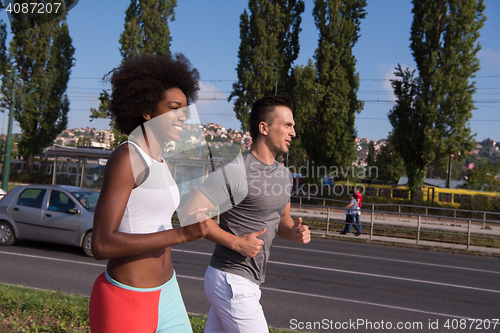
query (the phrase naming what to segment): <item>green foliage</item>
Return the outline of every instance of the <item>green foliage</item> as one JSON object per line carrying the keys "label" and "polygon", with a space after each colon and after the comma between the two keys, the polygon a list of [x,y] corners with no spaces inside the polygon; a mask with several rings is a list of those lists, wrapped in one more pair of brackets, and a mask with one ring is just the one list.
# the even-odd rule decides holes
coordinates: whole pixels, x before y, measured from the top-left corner
{"label": "green foliage", "polygon": [[127,135],[122,134],[119,130],[116,129],[114,125],[114,121],[112,120],[112,116],[108,109],[109,99],[110,97],[108,92],[104,90],[105,91],[101,92],[99,97],[100,103],[98,109],[92,108],[90,109],[91,115],[90,114],[91,121],[94,119],[103,119],[110,118],[110,124],[109,124],[113,131],[114,141],[111,145],[112,149],[116,148],[120,143],[127,140]]}
{"label": "green foliage", "polygon": [[170,55],[171,36],[168,22],[175,20],[174,8],[176,7],[176,0],[132,0],[126,11],[124,30],[120,36],[120,52],[123,59],[141,55]]}
{"label": "green foliage", "polygon": [[405,170],[404,163],[401,157],[394,148],[390,140],[386,146],[382,146],[376,160],[375,165],[377,168],[377,172],[376,179],[387,181],[391,183],[397,183],[401,176],[405,175]]}
{"label": "green foliage", "polygon": [[249,6],[250,16],[245,9],[240,18],[240,45],[238,53],[239,61],[237,67],[238,81],[233,84],[233,90],[229,97],[228,102],[235,96],[234,110],[241,123],[241,130],[249,131],[249,111],[254,101],[265,96],[275,94],[276,86],[276,80],[278,80],[278,92],[288,91],[289,81],[289,73],[293,63],[298,56],[299,50],[299,43],[298,39],[301,21],[301,14],[304,10],[304,2],[300,0],[283,0],[267,1],[249,0]]}
{"label": "green foliage", "polygon": [[[4,20],[0,20],[0,75],[4,76],[7,73],[5,72],[8,60],[7,55],[6,41],[7,37],[7,33],[6,24],[2,21]],[[0,2],[0,10],[4,8],[3,4],[4,3]]]}
{"label": "green foliage", "polygon": [[87,146],[87,147],[91,145],[92,139],[89,137],[80,137],[77,142],[77,145],[80,146]]}
{"label": "green foliage", "polygon": [[368,147],[367,165],[368,167],[376,165],[375,164],[376,154],[374,142],[372,141],[370,141],[369,148]]}
{"label": "green foliage", "polygon": [[[6,150],[6,140],[0,139],[0,160],[4,161],[3,160]],[[13,139],[11,142],[11,160],[14,159],[17,154],[17,146],[15,141]]]}
{"label": "green foliage", "polygon": [[[120,52],[123,60],[131,57],[143,55],[169,55],[172,38],[170,34],[168,23],[175,20],[175,15],[174,10],[177,4],[177,0],[132,0],[125,13],[125,17],[124,30],[121,34],[119,39],[120,45]],[[109,101],[110,97],[108,92],[104,90],[99,96],[100,104],[98,109],[90,108],[90,119],[101,119],[112,118],[108,108]],[[115,148],[128,137],[115,128],[113,120],[109,122],[115,138],[111,148]]]}
{"label": "green foliage", "polygon": [[463,188],[474,190],[485,191],[489,191],[500,192],[500,179],[496,177],[500,174],[500,164],[497,163],[487,162],[472,169],[468,171],[468,176],[467,174],[468,181]]}
{"label": "green foliage", "polygon": [[317,0],[314,5],[313,14],[319,33],[319,41],[314,57],[316,62],[314,67],[311,62],[305,67],[301,68],[296,67],[293,93],[295,102],[301,107],[296,107],[297,127],[298,136],[307,152],[308,158],[318,165],[345,167],[350,166],[356,155],[354,144],[356,133],[354,125],[355,115],[363,109],[363,103],[357,99],[357,92],[359,85],[359,76],[356,72],[355,65],[356,60],[351,51],[359,36],[360,20],[365,17],[366,0],[334,1]]}
{"label": "green foliage", "polygon": [[[91,113],[90,117],[92,122],[93,119],[100,119],[111,118],[111,115],[108,109],[109,99],[109,94],[105,89],[104,91],[100,93],[99,99],[100,103],[98,109],[92,108],[90,109]],[[111,120],[110,125],[113,124]]]}
{"label": "green foliage", "polygon": [[292,141],[289,150],[289,166],[293,166],[298,167],[306,164],[307,158],[306,150],[302,140],[308,140],[310,136],[308,131],[312,129],[306,124],[312,124],[314,117],[317,104],[317,99],[318,83],[316,82],[317,72],[313,62],[310,58],[306,66],[299,65],[295,66],[291,73],[291,84],[292,88],[290,92],[294,107],[294,116],[296,136]]}
{"label": "green foliage", "polygon": [[39,171],[34,171],[31,173],[17,172],[17,170],[12,170],[11,168],[10,173],[10,178],[9,176],[10,181],[15,182],[27,184],[52,184],[52,175]]}
{"label": "green foliage", "polygon": [[88,332],[88,303],[89,299],[76,296],[64,295],[60,292],[39,291],[17,287],[11,287],[0,284],[0,307],[3,319],[1,329],[8,329],[9,332]]}
{"label": "green foliage", "polygon": [[479,31],[486,19],[482,14],[485,8],[482,0],[457,1],[453,0],[413,0],[414,7],[412,11],[414,15],[411,31],[411,50],[418,68],[419,77],[415,77],[415,71],[403,70],[399,64],[395,74],[401,79],[392,82],[397,98],[397,105],[389,112],[389,119],[393,127],[394,146],[404,160],[409,180],[410,189],[414,192],[421,187],[429,164],[472,149],[474,141],[468,122],[472,116],[475,82],[469,81],[479,69],[479,61],[476,56],[481,47],[477,41],[480,35]]}
{"label": "green foliage", "polygon": [[474,138],[468,125],[474,108],[473,97],[475,90],[475,82],[470,80],[480,68],[477,53],[480,49],[480,44],[476,43],[480,35],[479,31],[486,19],[482,13],[485,7],[482,0],[470,0],[466,1],[446,0],[437,1],[425,0],[414,0],[414,18],[411,35],[411,47],[421,79],[421,87],[422,111],[430,117],[434,125],[434,129],[431,133],[431,138],[434,142],[436,159],[446,158],[450,155],[470,150],[473,146]]}
{"label": "green foliage", "polygon": [[[15,82],[17,94],[14,117],[21,127],[22,139],[18,146],[20,153],[26,161],[28,173],[33,170],[33,159],[35,155],[41,153],[44,148],[52,143],[59,133],[65,129],[67,124],[67,114],[69,110],[69,101],[66,91],[71,69],[74,64],[74,50],[66,21],[66,13],[49,21],[33,14],[20,14],[11,24],[11,28],[14,35],[10,43],[10,62],[7,67],[12,70],[16,65],[19,73],[20,82]],[[3,90],[8,91],[12,88],[12,82],[5,80]],[[74,0],[68,0],[64,2],[66,8],[72,4]],[[36,86],[36,91],[28,96],[29,89]]]}
{"label": "green foliage", "polygon": [[396,98],[396,104],[393,109],[389,112],[388,117],[393,129],[390,140],[396,152],[400,155],[404,162],[408,177],[408,184],[412,192],[416,192],[421,186],[425,177],[428,163],[433,159],[433,147],[431,142],[427,139],[432,125],[429,120],[418,108],[419,101],[418,98],[420,86],[419,78],[415,78],[415,71],[403,70],[399,64],[395,74],[401,80],[393,80],[392,85]]}
{"label": "green foliage", "polygon": [[306,151],[303,146],[302,143],[298,137],[295,137],[291,142],[290,147],[289,145],[288,160],[286,166],[287,167],[293,169],[291,170],[297,169],[301,166],[306,165],[307,161],[307,155]]}

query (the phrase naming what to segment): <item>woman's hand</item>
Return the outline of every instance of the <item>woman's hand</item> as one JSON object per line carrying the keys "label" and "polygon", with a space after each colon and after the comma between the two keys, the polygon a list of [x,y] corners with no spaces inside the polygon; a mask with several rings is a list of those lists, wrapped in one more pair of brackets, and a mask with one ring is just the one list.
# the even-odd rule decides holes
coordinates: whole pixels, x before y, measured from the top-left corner
{"label": "woman's hand", "polygon": [[194,241],[198,239],[203,238],[207,235],[208,231],[209,231],[208,222],[207,220],[203,220],[203,221],[188,225],[188,226],[183,227],[179,228],[179,230],[183,236],[183,240],[186,242]]}

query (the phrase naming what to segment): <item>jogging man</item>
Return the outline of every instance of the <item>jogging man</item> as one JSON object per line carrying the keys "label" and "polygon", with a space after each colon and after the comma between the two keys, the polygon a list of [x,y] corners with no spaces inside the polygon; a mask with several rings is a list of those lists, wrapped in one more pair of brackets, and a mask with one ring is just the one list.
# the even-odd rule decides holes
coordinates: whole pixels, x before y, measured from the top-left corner
{"label": "jogging man", "polygon": [[[283,94],[276,96],[269,96],[258,100],[253,104],[250,119],[250,130],[252,138],[252,148],[239,161],[211,173],[181,212],[190,212],[197,209],[212,209],[216,207],[224,207],[219,226],[213,220],[208,220],[209,232],[205,238],[217,243],[205,276],[205,293],[211,305],[207,320],[205,332],[268,332],[268,326],[260,302],[261,291],[258,286],[265,281],[266,266],[270,253],[270,248],[276,235],[303,245],[310,241],[310,232],[300,217],[295,223],[290,215],[290,198],[292,186],[292,177],[290,171],[275,160],[277,154],[287,153],[291,141],[295,134],[291,100],[288,95]],[[186,215],[181,213],[181,224]],[[244,170],[240,174],[233,170]]]}

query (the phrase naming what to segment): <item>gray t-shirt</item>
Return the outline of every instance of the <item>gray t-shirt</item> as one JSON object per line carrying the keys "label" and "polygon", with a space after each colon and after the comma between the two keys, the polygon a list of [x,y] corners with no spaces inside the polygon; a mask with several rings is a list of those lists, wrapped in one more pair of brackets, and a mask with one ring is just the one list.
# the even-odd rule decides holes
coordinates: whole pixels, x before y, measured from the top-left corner
{"label": "gray t-shirt", "polygon": [[229,209],[224,209],[220,217],[220,228],[239,237],[266,228],[266,232],[258,238],[263,240],[264,244],[255,258],[250,258],[217,243],[210,264],[214,268],[246,277],[257,284],[264,282],[267,262],[270,254],[270,248],[278,230],[278,226],[284,210],[289,202],[293,183],[292,176],[289,170],[275,161],[272,165],[264,164],[250,152],[243,156],[244,174],[245,181],[230,171],[230,167],[226,167],[228,171],[225,178],[220,169],[210,174],[199,189],[216,207],[231,205],[231,202],[225,179],[229,182],[233,198],[241,197],[241,201],[236,199],[235,206]]}

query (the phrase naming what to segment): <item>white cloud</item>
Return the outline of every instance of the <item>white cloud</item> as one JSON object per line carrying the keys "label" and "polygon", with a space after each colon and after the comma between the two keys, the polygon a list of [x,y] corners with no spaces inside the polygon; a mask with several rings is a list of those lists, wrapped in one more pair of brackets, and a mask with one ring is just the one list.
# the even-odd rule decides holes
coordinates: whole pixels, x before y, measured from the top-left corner
{"label": "white cloud", "polygon": [[241,125],[237,119],[233,110],[233,101],[229,102],[226,100],[229,96],[228,92],[231,88],[232,82],[208,81],[200,81],[199,99],[195,103],[199,114],[201,123],[205,124],[209,122],[221,124],[223,126],[235,129],[239,129]]}
{"label": "white cloud", "polygon": [[[227,100],[229,94],[225,92],[221,91],[221,90],[217,85],[217,81],[199,81],[200,90],[198,95],[199,99],[196,104],[205,104],[209,105],[212,101],[223,100]],[[203,82],[210,82],[208,84]]]}
{"label": "white cloud", "polygon": [[500,63],[500,51],[491,49],[483,49],[479,51],[478,56],[481,62],[481,65],[486,66],[492,66],[499,65]]}

